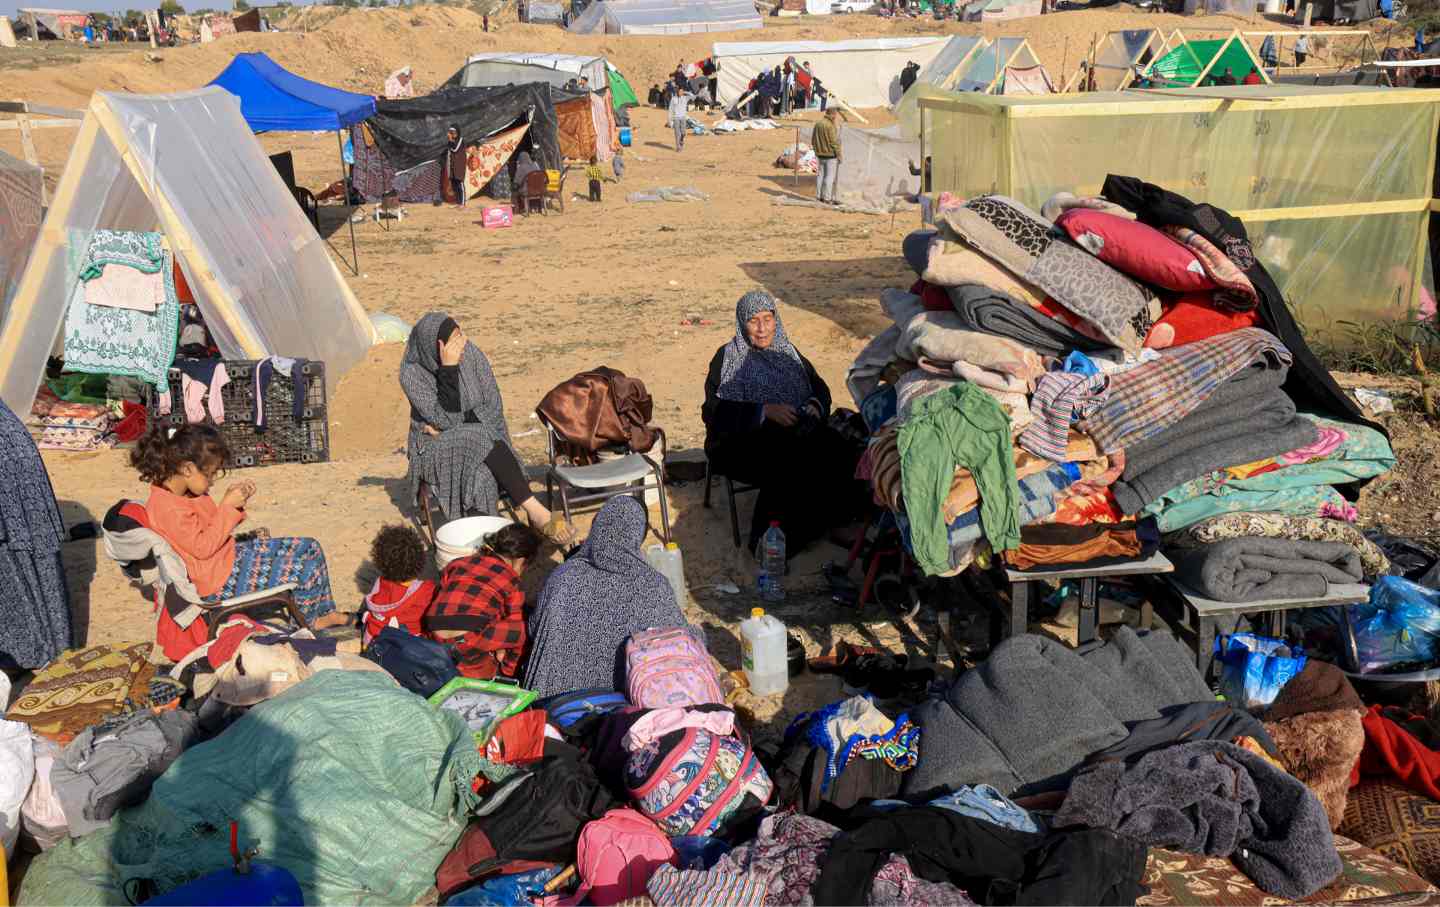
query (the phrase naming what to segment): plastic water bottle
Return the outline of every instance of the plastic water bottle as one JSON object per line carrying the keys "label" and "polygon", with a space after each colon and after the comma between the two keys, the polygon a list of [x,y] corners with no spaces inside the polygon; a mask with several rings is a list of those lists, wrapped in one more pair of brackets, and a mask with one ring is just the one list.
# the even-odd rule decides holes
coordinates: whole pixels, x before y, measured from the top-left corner
{"label": "plastic water bottle", "polygon": [[682,553],[677,543],[670,542],[663,546],[653,545],[646,550],[646,559],[650,566],[665,577],[674,592],[677,604],[684,608],[688,601],[688,588],[685,578]]}
{"label": "plastic water bottle", "polygon": [[759,592],[762,600],[769,602],[784,602],[783,578],[786,568],[786,539],[778,521],[773,521],[760,540],[756,555],[761,567],[758,579]]}
{"label": "plastic water bottle", "polygon": [[750,618],[741,622],[742,667],[746,674],[751,692],[758,696],[766,696],[785,691],[788,687],[787,636],[783,623],[760,608],[753,608]]}

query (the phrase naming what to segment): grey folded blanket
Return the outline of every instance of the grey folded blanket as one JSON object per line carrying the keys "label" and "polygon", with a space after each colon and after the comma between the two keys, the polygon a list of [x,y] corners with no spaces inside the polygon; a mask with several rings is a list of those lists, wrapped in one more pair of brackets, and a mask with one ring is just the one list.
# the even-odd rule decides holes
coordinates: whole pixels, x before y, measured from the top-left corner
{"label": "grey folded blanket", "polygon": [[1157,632],[1141,633],[1122,627],[1109,641],[1074,650],[1050,638],[1025,634],[1003,641],[981,665],[959,676],[946,690],[911,711],[911,719],[921,728],[926,750],[918,766],[904,775],[902,793],[908,798],[970,784],[991,784],[1008,796],[1020,791],[1054,789],[1091,754],[1115,745],[1129,737],[1128,722],[1159,718],[1166,707],[1215,699],[1196,669],[1193,655],[1171,635]]}
{"label": "grey folded blanket", "polygon": [[1077,774],[1053,823],[1058,828],[1078,826],[1107,829],[1148,845],[1229,858],[1265,892],[1288,899],[1305,898],[1334,880],[1343,871],[1326,813],[1315,795],[1301,782],[1259,756],[1228,742],[1201,741],[1178,744],[1148,753],[1130,766],[1118,761],[1100,763]]}
{"label": "grey folded blanket", "polygon": [[928,267],[929,257],[929,247],[932,239],[937,235],[937,231],[933,229],[921,229],[909,233],[902,242],[902,256],[918,277],[922,277]]}
{"label": "grey folded blanket", "polygon": [[1087,337],[1065,324],[1000,291],[979,284],[967,284],[946,288],[953,306],[967,329],[1003,336],[1016,340],[1044,355],[1060,358],[1072,350],[1092,352],[1114,349],[1112,344]]}
{"label": "grey folded blanket", "polygon": [[1279,599],[1324,598],[1331,583],[1354,584],[1364,579],[1359,555],[1352,546],[1338,542],[1307,541],[1254,536],[1229,539],[1193,549],[1172,549],[1167,552],[1175,565],[1174,577],[1196,593],[1214,600],[1229,602],[1249,602]]}
{"label": "grey folded blanket", "polygon": [[1257,365],[1247,368],[1219,386],[1215,392],[1187,416],[1160,433],[1126,448],[1126,468],[1112,490],[1123,513],[1136,513],[1175,487],[1216,470],[1280,454],[1315,442],[1319,433],[1312,421],[1297,416],[1293,401],[1280,389],[1289,368],[1272,369]]}

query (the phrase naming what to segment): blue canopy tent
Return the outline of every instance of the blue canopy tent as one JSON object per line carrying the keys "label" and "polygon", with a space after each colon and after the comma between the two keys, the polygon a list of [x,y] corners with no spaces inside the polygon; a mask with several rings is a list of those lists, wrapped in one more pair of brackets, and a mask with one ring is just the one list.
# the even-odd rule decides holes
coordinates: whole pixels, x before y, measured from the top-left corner
{"label": "blue canopy tent", "polygon": [[[263,53],[243,53],[235,56],[231,63],[209,84],[221,87],[235,96],[240,102],[242,116],[253,131],[336,132],[341,154],[341,171],[349,202],[349,183],[344,172],[343,130],[374,115],[376,106],[374,97],[345,91],[308,80],[286,70]],[[350,227],[355,272],[359,274],[353,220]]]}

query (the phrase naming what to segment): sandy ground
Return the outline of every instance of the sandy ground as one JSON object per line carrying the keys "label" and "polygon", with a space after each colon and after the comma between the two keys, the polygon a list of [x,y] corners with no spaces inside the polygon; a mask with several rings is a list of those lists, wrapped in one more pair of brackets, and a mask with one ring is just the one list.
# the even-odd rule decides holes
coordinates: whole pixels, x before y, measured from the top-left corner
{"label": "sandy ground", "polygon": [[[433,309],[451,313],[494,362],[512,432],[531,463],[542,462],[545,444],[531,410],[548,389],[580,370],[603,363],[644,379],[655,400],[655,421],[666,428],[672,449],[700,447],[702,386],[709,357],[734,333],[734,301],[749,289],[763,288],[780,297],[787,330],[845,405],[843,370],[882,322],[879,291],[913,280],[899,256],[899,243],[918,217],[869,216],[776,205],[780,196],[813,196],[813,182],[772,167],[778,151],[796,138],[795,130],[691,138],[683,154],[673,151],[662,111],[633,110],[636,135],[623,185],[607,184],[602,204],[570,199],[563,215],[533,216],[504,231],[482,230],[477,211],[412,205],[404,224],[387,233],[371,223],[357,224],[360,274],[346,276],[365,308],[412,320]],[[488,50],[599,52],[621,67],[640,96],[680,60],[703,57],[714,39],[818,39],[945,32],[1026,35],[1058,81],[1071,72],[1094,35],[1125,27],[1232,29],[1251,25],[1234,17],[1188,18],[1138,13],[1128,6],[1039,17],[994,28],[848,15],[816,21],[767,19],[764,32],[667,38],[575,37],[554,28],[506,23],[499,33],[481,34],[478,17],[464,10],[428,6],[404,10],[308,11],[305,33],[232,36],[210,45],[162,50],[160,63],[146,62],[143,50],[70,53],[0,50],[6,96],[81,108],[92,90],[170,91],[203,85],[238,51],[262,50],[302,75],[355,90],[377,91],[387,72],[412,63],[419,92],[431,89],[460,67],[466,53]],[[403,453],[408,410],[396,381],[401,346],[378,346],[335,389],[331,405],[332,463],[247,470],[259,487],[249,525],[322,540],[340,607],[353,611],[372,579],[366,553],[376,529],[411,514]],[[695,597],[691,617],[710,628],[711,651],[728,666],[738,665],[736,623],[754,604],[748,566],[732,546],[721,492],[716,510],[702,510],[700,483],[672,488],[672,519]],[[844,553],[828,546],[806,554],[795,566],[791,600],[775,611],[816,654],[841,637],[932,656],[930,624],[895,625],[874,604],[858,615],[828,602],[819,565]],[[152,628],[148,606],[93,540],[70,543],[65,557],[82,640],[89,643],[145,638]],[[45,454],[67,523],[98,520],[117,499],[147,494],[119,450],[89,455]],[[266,151],[295,150],[299,182],[318,188],[336,177],[336,144],[331,136],[263,135]],[[835,697],[835,681],[812,678],[792,687],[784,702],[754,703],[757,718],[784,717]],[[711,196],[705,203],[629,204],[624,194],[659,186],[693,186]],[[68,129],[37,132],[39,154],[53,189],[74,134]],[[339,257],[350,259],[349,237],[339,210],[329,209],[322,225]],[[0,149],[20,154],[15,132],[0,132]],[[736,581],[743,593],[725,596],[714,585]],[[526,578],[535,588],[549,567]]]}

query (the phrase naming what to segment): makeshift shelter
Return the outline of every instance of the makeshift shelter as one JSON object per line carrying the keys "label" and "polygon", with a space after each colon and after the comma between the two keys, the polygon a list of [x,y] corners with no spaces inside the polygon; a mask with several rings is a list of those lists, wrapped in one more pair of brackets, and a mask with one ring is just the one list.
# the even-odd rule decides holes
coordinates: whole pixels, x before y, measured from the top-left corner
{"label": "makeshift shelter", "polygon": [[563,23],[566,13],[564,4],[555,0],[529,0],[522,4],[523,16],[521,21],[545,24]]}
{"label": "makeshift shelter", "polygon": [[640,106],[638,98],[629,82],[617,68],[607,62],[608,83],[611,91],[611,99],[612,107],[617,111],[627,107]]}
{"label": "makeshift shelter", "polygon": [[1112,31],[1098,38],[1082,61],[1076,72],[1065,85],[1063,91],[1118,91],[1130,86],[1134,81],[1137,67],[1143,68],[1162,57],[1170,48],[1169,41],[1159,29],[1129,29]]}
{"label": "makeshift shelter", "polygon": [[569,26],[569,31],[581,34],[595,33],[653,35],[730,31],[761,28],[763,23],[751,0],[604,0],[590,4]]}
{"label": "makeshift shelter", "polygon": [[920,177],[909,172],[911,164],[919,165],[920,157],[918,139],[904,137],[899,125],[878,129],[863,129],[843,124],[840,128],[840,139],[844,164],[837,175],[836,192],[841,201],[860,207],[890,211],[899,196],[913,195],[919,191]]}
{"label": "makeshift shelter", "polygon": [[481,53],[469,57],[464,65],[445,83],[462,87],[496,87],[534,82],[544,82],[556,87],[563,87],[572,80],[585,76],[593,90],[603,90],[607,84],[606,59],[602,56],[584,56],[565,54],[535,53]]}
{"label": "makeshift shelter", "polygon": [[918,137],[918,118],[916,99],[922,90],[954,90],[974,63],[990,46],[990,41],[982,36],[952,36],[933,59],[920,70],[914,84],[895,106],[896,116],[901,123],[901,132],[912,140]]}
{"label": "makeshift shelter", "polygon": [[232,21],[236,32],[261,32],[261,13],[259,8],[252,8],[246,12],[233,16]]}
{"label": "makeshift shelter", "polygon": [[325,361],[327,380],[334,381],[363,357],[374,339],[373,328],[318,235],[288,191],[248,127],[234,96],[214,86],[170,95],[95,93],[0,335],[0,397],[15,412],[28,412],[80,278],[69,253],[99,228],[163,233],[223,357],[254,360],[276,354]]}
{"label": "makeshift shelter", "polygon": [[975,0],[963,8],[962,19],[968,22],[978,22],[1001,21],[1039,15],[1042,13],[1042,0]]}
{"label": "makeshift shelter", "polygon": [[901,94],[899,75],[908,62],[913,61],[924,67],[937,57],[948,44],[946,37],[937,37],[857,39],[833,42],[807,41],[761,42],[716,42],[712,53],[718,66],[718,102],[729,107],[748,93],[750,80],[781,65],[792,56],[798,62],[810,62],[813,73],[833,96],[854,107],[883,107],[899,102]]}
{"label": "makeshift shelter", "polygon": [[44,207],[43,169],[13,157],[0,150],[0,324],[2,324],[40,229]]}
{"label": "makeshift shelter", "polygon": [[1440,93],[1414,89],[1262,85],[1207,88],[1201,97],[1185,91],[1133,91],[1036,98],[952,94],[920,97],[922,153],[931,161],[931,191],[949,191],[966,198],[988,193],[1008,194],[1036,210],[1056,192],[1097,195],[1107,174],[1121,170],[1226,209],[1246,223],[1254,246],[1307,330],[1316,335],[1335,330],[1338,323],[1408,318],[1430,283],[1425,254],[1437,130],[1440,126]]}
{"label": "makeshift shelter", "polygon": [[1263,82],[1269,83],[1271,79],[1264,66],[1239,31],[1235,31],[1222,39],[1184,39],[1145,69],[1144,74],[1159,85],[1169,87],[1186,87],[1205,86],[1209,80],[1222,74],[1228,68],[1237,81],[1245,77],[1253,67]]}
{"label": "makeshift shelter", "polygon": [[[270,131],[335,132],[340,159],[341,183],[347,182],[341,131],[368,118],[376,110],[373,96],[352,93],[307,80],[284,69],[263,53],[241,53],[209,84],[225,89],[239,99],[242,115],[255,133]],[[347,216],[352,244],[352,256],[355,272],[359,273],[353,222]]]}
{"label": "makeshift shelter", "polygon": [[550,86],[542,82],[498,88],[465,88],[448,85],[420,98],[378,101],[376,113],[366,124],[368,129],[352,128],[355,154],[354,179],[357,190],[368,199],[376,199],[393,188],[403,201],[430,201],[440,193],[439,158],[447,146],[446,131],[453,122],[467,142],[479,142],[528,123],[527,139],[532,146],[535,162],[546,169],[558,169],[563,165],[557,116]]}
{"label": "makeshift shelter", "polygon": [[88,13],[76,10],[41,8],[17,8],[17,31],[21,31],[34,40],[72,40],[73,29],[83,28],[88,18]]}

